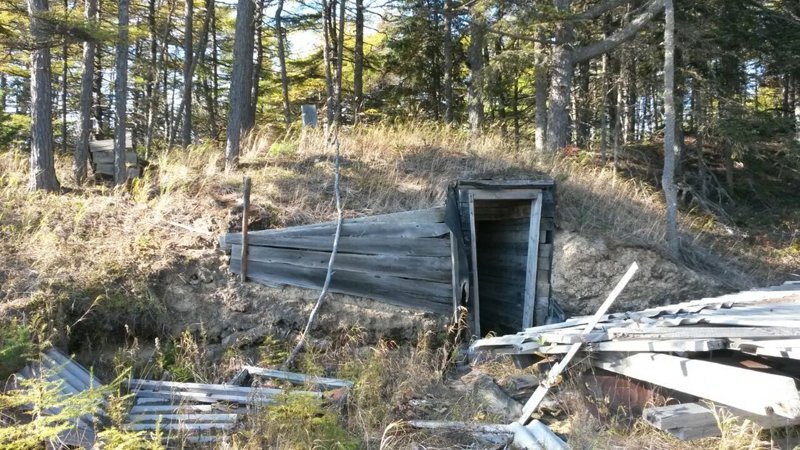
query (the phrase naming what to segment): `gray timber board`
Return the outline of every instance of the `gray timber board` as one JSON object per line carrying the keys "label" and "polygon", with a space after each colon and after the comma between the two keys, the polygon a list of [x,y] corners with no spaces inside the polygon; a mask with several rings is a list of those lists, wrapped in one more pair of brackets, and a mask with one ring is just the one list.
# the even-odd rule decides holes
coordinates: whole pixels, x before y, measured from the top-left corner
{"label": "gray timber board", "polygon": [[[772,412],[780,416],[791,419],[800,419],[800,397],[793,378],[710,362],[654,353],[639,353],[626,356],[622,354],[599,353],[592,362],[595,366],[615,373],[658,385],[752,413],[763,415]],[[747,386],[747,393],[742,395],[741,386]]]}
{"label": "gray timber board", "polygon": [[[428,257],[408,256],[341,254],[337,252],[334,268],[335,271],[342,270],[357,272],[389,275],[407,278],[441,282],[449,282],[451,278],[451,257]],[[248,261],[270,264],[275,263],[294,265],[311,268],[327,269],[330,256],[330,252],[253,246],[249,246]],[[232,248],[232,259],[238,260],[242,248],[235,244]]]}
{"label": "gray timber board", "polygon": [[[400,306],[423,309],[447,315],[452,314],[451,284],[419,280],[412,280],[385,275],[369,274],[339,270],[333,274],[329,291],[338,293],[381,300]],[[280,264],[267,264],[254,261],[248,268],[248,278],[270,285],[289,285],[313,289],[321,289],[327,270]],[[232,260],[230,268],[232,273],[239,273],[239,260]]]}
{"label": "gray timber board", "polygon": [[299,373],[288,372],[277,370],[245,365],[241,368],[251,375],[254,375],[266,378],[276,379],[288,381],[294,384],[318,386],[331,389],[346,388],[352,388],[353,382],[345,380],[307,375]]}
{"label": "gray timber board", "polygon": [[[370,237],[340,237],[337,254],[351,253],[360,254],[407,256],[423,256],[450,257],[450,245],[449,238],[421,238],[417,239]],[[328,251],[332,248],[333,236],[307,236],[297,237],[248,234],[248,241],[250,246],[259,246],[301,249],[323,251]],[[225,241],[227,245],[234,245],[241,244],[241,234],[227,235]]]}

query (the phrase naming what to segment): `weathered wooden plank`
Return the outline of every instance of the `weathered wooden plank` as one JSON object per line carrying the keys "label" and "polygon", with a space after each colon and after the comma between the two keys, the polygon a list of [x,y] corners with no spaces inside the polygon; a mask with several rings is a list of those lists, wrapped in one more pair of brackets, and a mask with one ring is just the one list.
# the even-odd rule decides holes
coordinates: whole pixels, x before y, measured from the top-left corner
{"label": "weathered wooden plank", "polygon": [[460,261],[458,255],[458,249],[459,245],[456,241],[455,234],[450,231],[451,256],[450,261],[451,286],[452,290],[453,312],[453,323],[457,323],[459,319],[459,308],[461,300],[462,290],[459,277],[461,271],[460,266]]}
{"label": "weathered wooden plank", "polygon": [[241,367],[250,374],[267,378],[283,380],[300,385],[308,385],[317,386],[330,389],[351,388],[354,384],[350,381],[332,378],[321,377],[303,374],[264,368],[246,365]]}
{"label": "weathered wooden plank", "polygon": [[739,421],[748,420],[765,429],[780,428],[797,425],[800,419],[789,419],[773,415],[760,415],[750,413],[733,408],[715,406],[716,412],[707,406],[696,403],[685,403],[681,404],[647,408],[643,412],[643,419],[656,428],[670,433],[682,440],[689,440],[708,437],[719,436],[721,433],[718,427],[718,417],[731,415]]}
{"label": "weathered wooden plank", "polygon": [[[364,223],[343,223],[341,237],[355,237],[428,238],[442,237],[448,234],[450,230],[445,223],[401,223],[368,222]],[[287,236],[334,236],[336,225],[331,225],[311,227],[302,230],[297,227],[269,230],[264,230],[253,232],[262,235]]]}
{"label": "weathered wooden plank", "polygon": [[[343,220],[343,227],[349,225],[367,224],[378,223],[388,225],[420,224],[443,223],[445,218],[445,206],[425,209],[399,212],[395,213],[367,216],[355,218],[347,218]],[[299,232],[312,231],[329,228],[333,229],[336,225],[336,221],[330,221],[313,224],[301,225],[288,227],[280,229],[275,229],[252,231],[253,234],[268,234],[285,230],[290,230]]]}
{"label": "weathered wooden plank", "polygon": [[[106,140],[102,140],[90,141],[89,146],[90,152],[101,151],[113,151],[114,145],[114,139],[108,139]],[[126,132],[125,137],[125,146],[127,150],[133,148],[133,141],[131,132]]]}
{"label": "weathered wooden plank", "polygon": [[488,200],[528,200],[536,198],[537,196],[541,194],[541,190],[537,189],[516,189],[480,190],[476,189],[469,191],[475,200],[479,200],[483,201]]}
{"label": "weathered wooden plank", "polygon": [[[165,431],[182,431],[187,432],[192,431],[229,430],[234,428],[236,424],[232,422],[212,423],[183,423],[177,422],[175,423],[158,424],[158,429]],[[139,431],[156,430],[157,424],[153,423],[137,423],[125,425],[125,428],[131,431]]]}
{"label": "weathered wooden plank", "polygon": [[227,402],[248,405],[267,405],[274,404],[276,400],[276,396],[272,395],[259,395],[245,396],[236,394],[228,395],[197,392],[175,391],[136,390],[137,404],[146,404],[137,400],[147,398],[162,399],[172,402],[183,402],[188,401],[211,404],[221,402]]}
{"label": "weathered wooden plank", "polygon": [[539,223],[541,219],[542,197],[540,192],[536,199],[532,201],[529,228],[528,246],[527,247],[528,251],[526,267],[525,292],[524,296],[523,329],[534,325],[534,321],[538,324],[544,324],[546,318],[549,305],[538,300],[537,287],[538,261],[539,237]]}
{"label": "weathered wooden plank", "polygon": [[[114,156],[113,152],[101,151],[96,151],[91,153],[92,162],[95,164],[114,164]],[[127,151],[125,155],[126,163],[132,164],[136,164],[138,161],[138,156],[135,152]]]}
{"label": "weathered wooden plank", "polygon": [[637,327],[609,328],[607,331],[610,339],[682,339],[723,338],[800,338],[800,329],[796,328],[744,327],[715,327],[693,326],[683,326],[681,327]]}
{"label": "weathered wooden plank", "polygon": [[469,232],[471,248],[472,289],[472,304],[474,321],[473,330],[473,334],[477,336],[481,336],[480,306],[479,295],[479,284],[476,238],[476,228],[475,201],[473,193],[469,191],[468,196],[469,228]]}
{"label": "weathered wooden plank", "polygon": [[[793,378],[709,362],[656,353],[639,353],[627,356],[616,354],[602,353],[592,362],[595,366],[623,375],[689,394],[756,414],[765,415],[772,413],[792,419],[800,418],[800,397]],[[747,390],[746,394],[742,394],[741,390],[744,385]]]}
{"label": "weathered wooden plank", "polygon": [[180,404],[176,405],[172,404],[154,405],[134,405],[129,411],[129,415],[140,414],[168,413],[175,414],[180,413],[205,412],[222,411],[222,408],[209,404]]}
{"label": "weathered wooden plank", "polygon": [[547,332],[540,335],[540,340],[551,343],[567,344],[586,343],[595,343],[609,340],[606,332],[600,331],[594,331],[586,333],[582,332],[578,329],[573,332],[567,333],[551,332]]}
{"label": "weathered wooden plank", "polygon": [[[451,313],[451,284],[420,280],[412,280],[385,275],[369,274],[340,270],[335,272],[331,280],[330,291],[333,292],[381,300],[400,306],[422,309],[447,315]],[[269,264],[253,261],[249,269],[249,278],[269,284],[278,285],[290,285],[313,289],[320,289],[325,278],[326,270],[281,264]],[[232,260],[230,270],[234,273],[238,273],[238,260]]]}
{"label": "weathered wooden plank", "polygon": [[[114,164],[97,164],[95,167],[94,173],[104,175],[113,176],[114,172]],[[139,168],[133,167],[127,167],[128,178],[134,178],[139,176],[140,172]]]}
{"label": "weathered wooden plank", "polygon": [[[706,352],[725,348],[726,343],[725,339],[705,339],[701,340],[663,340],[649,341],[645,340],[627,341],[613,341],[589,343],[585,346],[585,352],[618,352],[622,353],[643,352]],[[509,347],[495,352],[502,354],[563,354],[568,352],[571,344],[544,344],[537,341],[523,343],[513,347]]]}
{"label": "weathered wooden plank", "polygon": [[[194,392],[206,394],[213,394],[236,395],[247,397],[254,395],[270,396],[281,395],[284,391],[280,389],[246,387],[218,384],[189,383],[138,379],[132,379],[127,382],[128,388],[134,391],[138,389],[152,391],[175,392],[179,391],[184,392]],[[306,394],[316,396],[320,393],[298,391],[293,391],[292,394]]]}
{"label": "weathered wooden plank", "polygon": [[236,422],[238,418],[238,414],[232,413],[215,413],[199,414],[178,413],[174,414],[134,414],[128,416],[128,423],[150,423],[161,422],[162,424],[179,422],[190,423],[215,423]]}
{"label": "weathered wooden plank", "polygon": [[800,339],[771,339],[765,340],[743,339],[731,339],[728,345],[729,349],[758,356],[764,356],[786,358],[800,360]]}
{"label": "weathered wooden plank", "polygon": [[[450,244],[449,239],[423,238],[418,239],[365,237],[340,237],[337,255],[347,253],[378,255],[450,257]],[[290,237],[266,235],[251,233],[249,237],[249,246],[259,246],[326,251],[330,251],[333,243],[333,236]],[[241,244],[241,234],[228,234],[225,239],[226,244],[230,246]]]}
{"label": "weathered wooden plank", "polygon": [[[337,252],[334,267],[334,271],[343,270],[358,272],[389,275],[406,278],[443,282],[451,282],[451,258],[445,257],[400,256],[388,255],[364,255],[341,253]],[[248,260],[270,264],[277,263],[294,265],[311,268],[327,269],[330,252],[279,248],[273,247],[250,246]],[[233,259],[238,259],[241,249],[240,245],[233,245],[231,255]]]}

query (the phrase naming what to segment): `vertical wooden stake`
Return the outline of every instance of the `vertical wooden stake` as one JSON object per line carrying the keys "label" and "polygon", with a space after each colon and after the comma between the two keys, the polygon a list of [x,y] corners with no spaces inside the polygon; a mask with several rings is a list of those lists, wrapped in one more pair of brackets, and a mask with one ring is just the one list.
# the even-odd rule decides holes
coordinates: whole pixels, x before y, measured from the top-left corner
{"label": "vertical wooden stake", "polygon": [[245,282],[247,278],[248,258],[248,233],[249,207],[250,201],[251,181],[250,177],[245,176],[243,182],[243,201],[242,224],[241,255],[240,254],[241,267],[240,274],[242,282]]}

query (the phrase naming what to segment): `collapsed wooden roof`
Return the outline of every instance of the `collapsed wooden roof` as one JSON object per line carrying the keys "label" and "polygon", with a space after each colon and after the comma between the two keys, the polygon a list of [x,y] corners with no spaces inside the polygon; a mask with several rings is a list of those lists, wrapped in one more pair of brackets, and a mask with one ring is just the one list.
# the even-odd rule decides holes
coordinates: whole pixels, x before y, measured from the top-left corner
{"label": "collapsed wooden roof", "polygon": [[[686,394],[724,406],[730,414],[753,421],[766,428],[800,424],[800,396],[794,379],[800,374],[796,361],[800,359],[800,283],[788,283],[784,285],[636,311],[606,314],[589,333],[584,329],[592,317],[576,317],[560,323],[530,328],[518,333],[478,340],[470,347],[473,352],[511,355],[524,365],[538,359],[566,354],[574,343],[585,343],[580,352],[597,368]],[[683,439],[691,439],[719,435],[715,411],[703,405],[689,404],[680,407],[673,405],[648,409],[644,416],[650,423]],[[745,358],[754,358],[756,366],[740,363]]]}

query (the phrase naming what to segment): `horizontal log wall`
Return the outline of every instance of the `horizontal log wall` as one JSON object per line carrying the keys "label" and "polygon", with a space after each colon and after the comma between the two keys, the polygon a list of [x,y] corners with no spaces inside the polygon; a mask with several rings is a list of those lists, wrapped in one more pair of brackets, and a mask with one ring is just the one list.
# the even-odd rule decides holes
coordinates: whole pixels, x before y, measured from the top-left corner
{"label": "horizontal log wall", "polygon": [[[409,307],[448,315],[453,313],[452,261],[449,229],[444,222],[444,208],[431,209],[346,220],[343,224],[330,287],[332,292],[379,300],[402,307]],[[267,285],[289,285],[313,289],[321,289],[326,274],[336,227],[334,222],[281,229],[256,231],[248,234],[248,278]],[[231,271],[238,274],[241,269],[241,233],[232,233],[221,237],[221,246],[231,248]]]}

